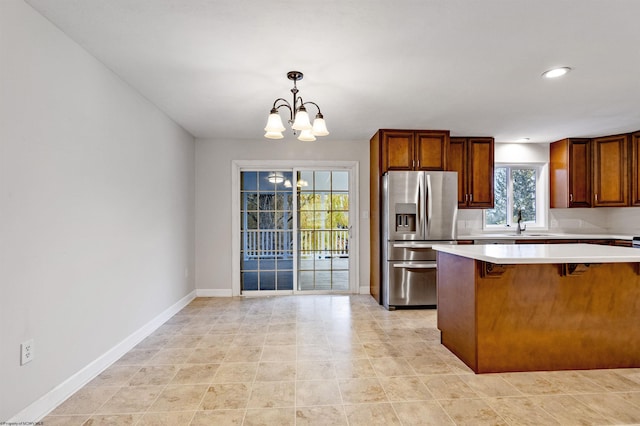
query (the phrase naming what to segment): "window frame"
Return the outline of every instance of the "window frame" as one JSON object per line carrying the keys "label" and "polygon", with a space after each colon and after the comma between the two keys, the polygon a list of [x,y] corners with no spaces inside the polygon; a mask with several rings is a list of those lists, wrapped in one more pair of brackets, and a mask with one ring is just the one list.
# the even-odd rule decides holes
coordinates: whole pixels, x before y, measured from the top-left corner
{"label": "window frame", "polygon": [[[535,169],[536,173],[536,220],[523,222],[526,226],[528,230],[548,230],[548,196],[548,168],[547,164],[541,163],[494,163],[494,176],[497,168],[507,168],[507,212],[513,211],[513,181],[511,177],[512,169]],[[487,216],[487,211],[493,209],[483,209],[482,213],[483,231],[511,230],[515,230],[513,218],[507,213],[507,225],[498,225],[488,224],[486,220]]]}

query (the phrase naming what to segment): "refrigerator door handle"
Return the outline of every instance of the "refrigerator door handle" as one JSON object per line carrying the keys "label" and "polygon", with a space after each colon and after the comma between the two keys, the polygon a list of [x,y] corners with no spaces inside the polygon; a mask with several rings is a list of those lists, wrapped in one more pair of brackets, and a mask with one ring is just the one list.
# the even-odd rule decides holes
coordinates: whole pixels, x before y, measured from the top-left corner
{"label": "refrigerator door handle", "polygon": [[436,269],[438,265],[431,263],[427,264],[407,263],[397,263],[393,264],[394,269],[395,268],[414,269]]}
{"label": "refrigerator door handle", "polygon": [[418,229],[419,234],[424,238],[425,234],[425,211],[424,204],[425,196],[424,179],[422,175],[418,182],[418,201],[417,199],[418,207],[418,214],[419,218]]}
{"label": "refrigerator door handle", "polygon": [[426,239],[431,235],[430,229],[431,225],[432,208],[432,193],[431,176],[427,174],[425,179],[426,183],[425,200],[426,208],[425,225],[425,229],[424,233]]}
{"label": "refrigerator door handle", "polygon": [[394,248],[400,248],[419,249],[430,249],[432,248],[432,244],[424,244],[408,242],[406,243],[393,243],[392,246]]}

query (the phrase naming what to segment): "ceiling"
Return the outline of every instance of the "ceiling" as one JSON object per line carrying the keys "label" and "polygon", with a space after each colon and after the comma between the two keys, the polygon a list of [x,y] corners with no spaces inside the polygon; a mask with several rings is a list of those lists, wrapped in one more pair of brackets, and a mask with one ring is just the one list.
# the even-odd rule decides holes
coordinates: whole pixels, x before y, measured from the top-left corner
{"label": "ceiling", "polygon": [[[626,0],[269,0],[26,0],[28,3],[197,138],[228,139],[262,139],[269,110],[277,97],[291,98],[292,82],[285,77],[288,70],[302,70],[305,78],[297,84],[303,99],[320,104],[333,140],[367,140],[379,128],[449,129],[454,136],[494,136],[498,142],[510,142],[527,137],[532,142],[548,142],[567,137],[590,137],[640,130],[640,1]],[[569,66],[574,70],[558,80],[545,80],[540,73],[555,66]],[[284,137],[294,139],[289,130]]]}

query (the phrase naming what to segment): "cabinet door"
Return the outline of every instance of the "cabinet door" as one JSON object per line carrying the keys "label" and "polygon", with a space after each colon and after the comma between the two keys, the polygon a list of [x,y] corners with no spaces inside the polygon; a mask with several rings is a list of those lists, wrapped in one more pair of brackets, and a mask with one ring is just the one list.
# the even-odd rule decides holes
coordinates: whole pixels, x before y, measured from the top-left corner
{"label": "cabinet door", "polygon": [[589,139],[572,139],[569,143],[569,168],[568,172],[569,178],[569,207],[591,207],[591,145]]}
{"label": "cabinet door", "polygon": [[467,143],[468,147],[468,164],[467,168],[468,178],[468,187],[469,197],[468,206],[476,208],[493,208],[494,204],[494,187],[493,183],[494,173],[494,142],[493,138],[469,138]]}
{"label": "cabinet door", "polygon": [[414,133],[409,131],[398,131],[396,132],[384,132],[382,140],[383,173],[389,170],[413,170],[414,164]]}
{"label": "cabinet door", "polygon": [[550,144],[549,182],[550,184],[550,208],[565,208],[569,207],[570,194],[569,183],[569,139],[564,139]]}
{"label": "cabinet door", "polygon": [[591,182],[592,178],[591,169],[591,139],[578,139],[572,138],[550,143],[550,208],[591,207]]}
{"label": "cabinet door", "polygon": [[460,209],[466,206],[466,202],[468,198],[466,178],[466,171],[467,157],[466,142],[466,138],[450,138],[447,160],[447,171],[454,171],[458,172],[458,205]]}
{"label": "cabinet door", "polygon": [[421,170],[430,171],[436,170],[441,171],[446,169],[446,155],[448,147],[449,135],[449,131],[433,131],[431,132],[416,132],[415,137],[416,163],[416,170]]}
{"label": "cabinet door", "polygon": [[628,135],[617,135],[606,137],[592,139],[593,151],[593,180],[594,206],[597,207],[629,206],[628,165],[627,153],[628,145]]}
{"label": "cabinet door", "polygon": [[631,163],[631,176],[632,180],[631,191],[631,204],[635,206],[640,206],[640,174],[639,170],[640,166],[640,132],[636,132],[631,137],[631,150],[632,154]]}

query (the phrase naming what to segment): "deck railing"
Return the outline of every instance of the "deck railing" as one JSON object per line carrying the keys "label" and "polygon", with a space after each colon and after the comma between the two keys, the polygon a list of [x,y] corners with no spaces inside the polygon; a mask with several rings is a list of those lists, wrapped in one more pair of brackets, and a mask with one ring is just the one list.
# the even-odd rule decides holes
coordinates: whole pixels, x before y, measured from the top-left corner
{"label": "deck railing", "polygon": [[[282,231],[248,230],[243,233],[243,251],[245,259],[258,258],[291,258],[293,254],[292,232]],[[349,231],[345,229],[323,231],[307,230],[300,230],[299,251],[304,254],[311,254],[321,257],[343,257],[349,255]]]}

